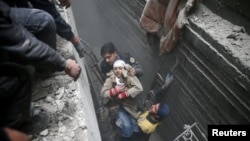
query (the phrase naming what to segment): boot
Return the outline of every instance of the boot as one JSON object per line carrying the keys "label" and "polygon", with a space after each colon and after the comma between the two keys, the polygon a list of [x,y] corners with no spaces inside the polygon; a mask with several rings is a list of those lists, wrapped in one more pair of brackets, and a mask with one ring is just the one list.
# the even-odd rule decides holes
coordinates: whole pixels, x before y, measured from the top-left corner
{"label": "boot", "polygon": [[33,115],[25,122],[21,125],[20,130],[24,132],[25,133],[32,135],[38,134],[39,133],[44,130],[47,126],[49,122],[50,119],[48,113],[44,111],[42,112],[38,113],[40,114]]}

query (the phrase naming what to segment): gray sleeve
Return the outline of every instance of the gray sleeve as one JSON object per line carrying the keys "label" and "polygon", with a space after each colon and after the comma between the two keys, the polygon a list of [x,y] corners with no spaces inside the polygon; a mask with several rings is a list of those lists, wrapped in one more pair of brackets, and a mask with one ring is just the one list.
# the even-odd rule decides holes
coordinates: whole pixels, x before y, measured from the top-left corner
{"label": "gray sleeve", "polygon": [[140,76],[139,77],[143,75],[143,70],[141,65],[138,61],[134,61],[136,62],[132,65],[135,69],[136,71],[136,76]]}

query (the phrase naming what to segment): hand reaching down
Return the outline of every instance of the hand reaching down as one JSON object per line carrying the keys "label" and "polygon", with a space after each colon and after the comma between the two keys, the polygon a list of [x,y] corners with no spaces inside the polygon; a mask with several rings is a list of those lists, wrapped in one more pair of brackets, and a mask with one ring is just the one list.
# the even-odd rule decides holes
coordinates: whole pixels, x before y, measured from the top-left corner
{"label": "hand reaching down", "polygon": [[79,64],[77,64],[75,60],[69,59],[67,60],[66,61],[66,65],[65,72],[76,81],[79,77],[81,72],[81,69]]}

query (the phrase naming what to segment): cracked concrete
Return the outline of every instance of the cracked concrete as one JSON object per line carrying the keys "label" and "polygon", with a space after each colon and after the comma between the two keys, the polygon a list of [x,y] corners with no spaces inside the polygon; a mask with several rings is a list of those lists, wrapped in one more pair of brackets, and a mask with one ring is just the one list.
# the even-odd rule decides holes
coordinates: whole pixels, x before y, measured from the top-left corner
{"label": "cracked concrete", "polygon": [[200,6],[199,11],[197,12],[192,16],[190,18],[197,26],[205,31],[212,37],[222,45],[224,46],[225,50],[231,54],[233,58],[238,59],[242,64],[248,68],[250,68],[250,60],[249,55],[250,51],[250,47],[248,46],[250,42],[250,37],[246,32],[245,28],[242,26],[233,24],[230,22],[218,16],[213,13],[207,8],[204,6]]}

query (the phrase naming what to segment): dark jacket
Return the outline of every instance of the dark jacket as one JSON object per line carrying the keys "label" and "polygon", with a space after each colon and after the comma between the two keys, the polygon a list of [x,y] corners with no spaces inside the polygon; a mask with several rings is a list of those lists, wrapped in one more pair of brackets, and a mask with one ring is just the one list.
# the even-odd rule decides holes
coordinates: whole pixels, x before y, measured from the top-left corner
{"label": "dark jacket", "polygon": [[0,1],[0,63],[3,62],[13,61],[14,62],[23,63],[41,67],[48,68],[58,71],[62,71],[65,69],[66,63],[65,59],[59,54],[54,50],[51,48],[46,44],[40,41],[29,32],[20,24],[19,24],[13,19],[9,18],[10,8],[1,0]]}
{"label": "dark jacket", "polygon": [[3,141],[10,141],[9,137],[8,136],[2,127],[0,129],[0,140]]}
{"label": "dark jacket", "polygon": [[23,8],[29,7],[28,0],[1,0],[3,1],[11,7],[25,7]]}

